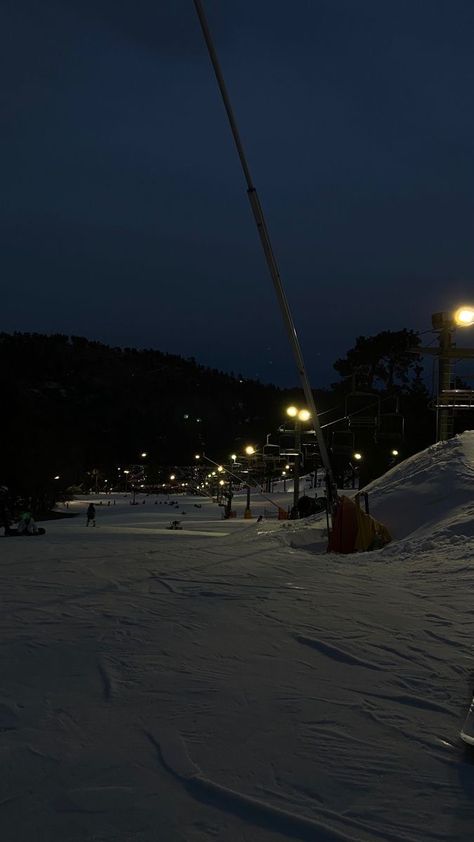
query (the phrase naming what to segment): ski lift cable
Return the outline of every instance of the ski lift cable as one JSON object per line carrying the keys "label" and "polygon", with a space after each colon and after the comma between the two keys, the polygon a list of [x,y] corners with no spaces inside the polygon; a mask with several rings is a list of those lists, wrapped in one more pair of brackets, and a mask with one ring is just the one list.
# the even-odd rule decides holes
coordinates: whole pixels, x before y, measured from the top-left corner
{"label": "ski lift cable", "polygon": [[201,0],[194,0],[194,4],[219,88],[247,185],[247,193],[277,298],[296,364],[302,387],[311,416],[318,443],[322,461],[326,471],[327,483],[327,494],[331,510],[335,508],[337,491],[327,448],[321,428],[312,390],[309,382],[299,341],[271,242],[264,215],[256,189],[253,183],[227,90]]}
{"label": "ski lift cable", "polygon": [[[244,485],[251,486],[253,489],[258,491],[262,497],[278,509],[282,507],[269,497],[263,494],[260,484],[256,481],[249,477],[245,478],[224,467],[222,473],[226,473],[231,477],[235,479],[240,483]],[[219,467],[220,465],[205,454],[202,457],[209,463]]]}
{"label": "ski lift cable", "polygon": [[351,413],[347,414],[336,420],[322,425],[323,429],[327,427],[335,424],[345,420],[348,420],[354,416],[365,412],[373,407],[381,404],[388,400],[393,400],[393,395],[388,395],[380,398],[376,401],[372,402],[357,410]]}

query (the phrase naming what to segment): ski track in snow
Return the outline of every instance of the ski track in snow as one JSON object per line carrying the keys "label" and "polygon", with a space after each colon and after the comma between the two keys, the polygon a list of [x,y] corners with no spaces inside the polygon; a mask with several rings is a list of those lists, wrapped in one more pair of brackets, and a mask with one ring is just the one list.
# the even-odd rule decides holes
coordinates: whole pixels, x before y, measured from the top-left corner
{"label": "ski track in snow", "polygon": [[320,640],[296,633],[294,636],[297,641],[313,648],[325,655],[337,661],[350,665],[362,667],[373,670],[380,670],[381,667],[371,662],[353,655],[344,650]]}

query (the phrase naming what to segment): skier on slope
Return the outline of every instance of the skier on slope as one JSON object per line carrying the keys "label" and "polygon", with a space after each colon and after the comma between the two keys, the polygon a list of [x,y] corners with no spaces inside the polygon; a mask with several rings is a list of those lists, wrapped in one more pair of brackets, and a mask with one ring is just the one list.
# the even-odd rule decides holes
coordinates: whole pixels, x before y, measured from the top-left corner
{"label": "skier on slope", "polygon": [[95,506],[91,503],[90,503],[87,510],[86,515],[87,519],[86,526],[89,526],[90,523],[92,523],[92,526],[96,527],[96,517]]}

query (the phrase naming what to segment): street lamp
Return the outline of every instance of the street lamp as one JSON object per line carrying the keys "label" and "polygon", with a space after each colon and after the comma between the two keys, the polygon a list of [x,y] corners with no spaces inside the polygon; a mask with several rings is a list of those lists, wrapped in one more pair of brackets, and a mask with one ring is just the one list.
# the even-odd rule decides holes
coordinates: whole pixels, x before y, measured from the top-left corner
{"label": "street lamp", "polygon": [[141,452],[141,455],[140,453],[141,458],[146,458],[148,454],[146,453],[148,452]]}
{"label": "street lamp", "polygon": [[311,416],[310,412],[306,409],[300,409],[293,405],[286,408],[287,415],[294,419],[294,434],[295,454],[294,473],[293,496],[293,513],[296,514],[299,497],[300,463],[301,451],[301,423],[310,420]]}
{"label": "street lamp", "polygon": [[[246,507],[244,511],[244,519],[251,519],[252,515],[250,507],[250,491],[251,493],[250,481],[249,481],[246,486],[247,497],[246,502]],[[256,455],[256,448],[251,445],[247,445],[244,450],[248,458],[249,456],[249,468],[248,475],[250,480],[250,461],[251,457]]]}
{"label": "street lamp", "polygon": [[[353,458],[357,461],[361,461],[363,457],[361,453],[360,452],[356,452],[353,454]],[[397,452],[398,454],[398,451]]]}

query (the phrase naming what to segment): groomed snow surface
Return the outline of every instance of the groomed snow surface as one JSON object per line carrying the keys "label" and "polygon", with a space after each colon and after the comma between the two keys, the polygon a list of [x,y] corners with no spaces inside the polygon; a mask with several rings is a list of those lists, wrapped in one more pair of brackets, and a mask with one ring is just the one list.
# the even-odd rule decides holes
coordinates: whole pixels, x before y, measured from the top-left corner
{"label": "groomed snow surface", "polygon": [[[0,538],[1,614],[0,754],[1,842],[72,842],[76,840],[154,842],[266,842],[279,839],[429,841],[474,839],[474,764],[459,735],[472,696],[474,667],[474,431],[406,460],[370,487],[372,512],[387,523],[397,539],[381,552],[342,556],[325,554],[324,518],[293,522],[243,520],[244,500],[236,500],[237,519],[224,521],[216,504],[193,497],[177,497],[178,508],[152,497],[132,508],[129,498],[97,507],[97,528],[85,526],[86,499],[69,507],[78,517],[46,523],[45,537]],[[253,514],[272,509],[266,501],[254,500]],[[183,531],[165,529],[171,519],[182,520]]]}

